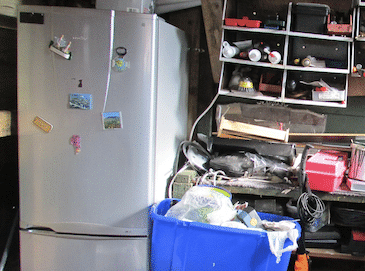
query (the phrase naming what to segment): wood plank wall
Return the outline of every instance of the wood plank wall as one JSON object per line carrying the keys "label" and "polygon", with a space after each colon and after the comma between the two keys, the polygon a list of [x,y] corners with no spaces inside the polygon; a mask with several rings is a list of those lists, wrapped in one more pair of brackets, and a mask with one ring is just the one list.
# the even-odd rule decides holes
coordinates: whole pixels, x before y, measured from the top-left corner
{"label": "wood plank wall", "polygon": [[[210,61],[204,26],[202,11],[202,7],[196,7],[187,9],[160,15],[162,17],[169,23],[185,31],[188,40],[189,48],[188,60],[189,62],[189,80],[188,123],[188,129],[190,129],[196,119],[205,109],[213,98],[218,89],[217,85],[214,81]],[[219,49],[220,42],[215,45]]]}

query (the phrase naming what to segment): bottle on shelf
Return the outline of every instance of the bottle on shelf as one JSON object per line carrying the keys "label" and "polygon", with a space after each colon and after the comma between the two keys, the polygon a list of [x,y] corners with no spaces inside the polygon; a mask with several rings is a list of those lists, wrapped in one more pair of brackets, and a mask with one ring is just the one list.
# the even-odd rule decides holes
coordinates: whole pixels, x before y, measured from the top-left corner
{"label": "bottle on shelf", "polygon": [[310,67],[321,68],[325,68],[326,66],[325,60],[321,60],[317,59],[316,58],[311,56],[308,56],[302,59],[298,58],[294,59],[294,65],[301,65],[304,67]]}
{"label": "bottle on shelf", "polygon": [[268,56],[269,61],[273,64],[279,64],[281,60],[281,54],[279,52],[275,51],[271,51],[269,55]]}
{"label": "bottle on shelf", "polygon": [[224,41],[223,44],[223,48],[222,53],[224,57],[228,58],[232,58],[236,56],[240,53],[240,49],[238,47],[230,45],[227,41]]}
{"label": "bottle on shelf", "polygon": [[241,41],[233,42],[234,45],[240,49],[240,53],[239,53],[238,57],[242,59],[248,59],[249,55],[248,57],[249,52],[253,47],[253,45],[252,40],[245,40]]}
{"label": "bottle on shelf", "polygon": [[266,60],[267,56],[266,57],[265,59],[265,54],[261,54],[263,53],[258,49],[254,48],[255,49],[251,49],[248,54],[249,59],[254,62],[257,62]]}
{"label": "bottle on shelf", "polygon": [[268,61],[273,64],[277,64],[280,63],[281,59],[281,55],[279,52],[275,51],[271,51],[270,46],[266,44],[262,43],[260,43],[260,44],[251,50],[250,50],[248,55],[250,60],[256,62],[269,60]]}

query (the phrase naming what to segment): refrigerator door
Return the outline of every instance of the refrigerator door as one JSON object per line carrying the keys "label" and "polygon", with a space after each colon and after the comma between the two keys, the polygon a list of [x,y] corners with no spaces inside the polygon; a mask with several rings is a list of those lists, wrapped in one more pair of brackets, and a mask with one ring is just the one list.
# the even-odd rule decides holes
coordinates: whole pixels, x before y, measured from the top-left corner
{"label": "refrigerator door", "polygon": [[22,245],[21,256],[21,271],[63,271],[67,270],[78,271],[92,270],[97,271],[105,270],[112,271],[148,271],[148,266],[147,261],[141,260],[147,258],[147,238],[102,238],[82,236],[63,235],[62,238],[51,235],[45,235],[34,233],[29,233],[25,231],[20,231],[20,236]]}
{"label": "refrigerator door", "polygon": [[[155,16],[147,14],[123,13],[114,18],[114,11],[71,8],[21,6],[20,11],[20,21],[18,25],[18,79],[20,195],[20,223],[22,228],[47,227],[57,232],[89,234],[143,236],[148,235],[148,208],[153,202],[153,194],[155,155],[155,137],[156,63]],[[103,129],[102,111],[120,114],[121,128]],[[110,70],[110,63],[117,54],[117,46],[126,48],[124,58],[127,67],[125,71]],[[71,45],[69,50],[73,56],[69,59],[49,48],[50,41],[56,43],[61,38]],[[74,98],[81,94],[88,99],[85,105]],[[70,100],[79,103],[80,108],[71,108]],[[21,13],[33,13],[33,21]]]}

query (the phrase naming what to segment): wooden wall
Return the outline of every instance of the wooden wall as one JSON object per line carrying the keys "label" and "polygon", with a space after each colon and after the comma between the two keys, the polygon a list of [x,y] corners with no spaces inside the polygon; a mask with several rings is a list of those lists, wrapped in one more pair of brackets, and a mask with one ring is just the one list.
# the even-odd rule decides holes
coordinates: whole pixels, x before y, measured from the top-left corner
{"label": "wooden wall", "polygon": [[[196,119],[205,109],[209,104],[218,90],[217,83],[213,80],[213,76],[210,59],[211,54],[209,53],[204,25],[203,15],[201,6],[160,15],[162,17],[171,24],[185,31],[188,40],[189,48],[188,58],[189,62],[189,99],[188,118],[189,120],[188,127],[191,127]],[[215,45],[219,50],[220,43]],[[220,72],[220,66],[219,69],[215,69],[215,72]]]}

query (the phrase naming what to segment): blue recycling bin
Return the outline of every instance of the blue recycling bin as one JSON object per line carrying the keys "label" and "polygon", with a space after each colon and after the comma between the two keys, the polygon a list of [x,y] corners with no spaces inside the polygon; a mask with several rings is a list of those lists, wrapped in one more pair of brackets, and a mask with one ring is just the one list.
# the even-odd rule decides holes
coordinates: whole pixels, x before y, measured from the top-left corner
{"label": "blue recycling bin", "polygon": [[[275,257],[270,250],[269,243],[266,231],[258,231],[217,226],[198,222],[188,222],[169,217],[164,216],[170,208],[171,202],[175,199],[166,199],[152,206],[150,215],[153,223],[151,246],[151,270],[160,271],[171,271],[169,270],[190,271],[194,270],[203,271],[207,270],[222,271],[232,270],[255,271],[286,271],[288,267],[291,255],[290,251],[283,253],[278,264]],[[278,222],[282,220],[293,220],[292,218],[276,215],[264,213],[259,213],[260,218],[263,220]],[[295,222],[300,237],[301,229],[299,223]],[[291,240],[286,240],[284,248],[292,244]]]}

